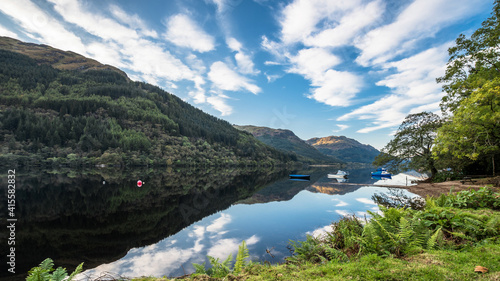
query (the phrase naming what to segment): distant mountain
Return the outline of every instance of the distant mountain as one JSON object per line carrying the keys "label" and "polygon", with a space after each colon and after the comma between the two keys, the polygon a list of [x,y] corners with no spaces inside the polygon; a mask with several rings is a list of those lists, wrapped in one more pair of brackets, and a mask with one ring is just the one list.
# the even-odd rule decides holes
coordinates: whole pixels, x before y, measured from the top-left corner
{"label": "distant mountain", "polygon": [[319,151],[326,155],[330,156],[335,157],[345,162],[368,163],[372,163],[374,159],[380,152],[372,146],[362,144],[355,140],[344,136],[328,136],[330,137],[316,138],[312,138],[306,141],[306,142],[314,147]]}
{"label": "distant mountain", "polygon": [[0,164],[19,165],[92,166],[97,165],[205,165],[272,165],[293,162],[297,157],[263,144],[250,134],[236,129],[229,123],[216,117],[209,115],[156,86],[145,83],[131,81],[123,71],[77,54],[56,49],[49,46],[26,43],[7,37],[0,37],[0,148]]}
{"label": "distant mountain", "polygon": [[293,152],[298,156],[298,160],[302,162],[319,164],[318,163],[326,164],[329,163],[342,163],[342,161],[333,156],[328,156],[322,153],[298,137],[290,130],[276,129],[247,125],[249,126],[239,126],[235,125],[234,127],[250,133],[259,140],[270,146],[285,152]]}

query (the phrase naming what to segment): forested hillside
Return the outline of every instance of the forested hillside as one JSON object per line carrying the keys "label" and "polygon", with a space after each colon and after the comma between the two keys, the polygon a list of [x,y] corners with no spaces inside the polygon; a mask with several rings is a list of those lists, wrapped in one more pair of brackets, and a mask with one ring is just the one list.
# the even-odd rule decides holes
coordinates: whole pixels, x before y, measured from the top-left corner
{"label": "forested hillside", "polygon": [[318,138],[314,138],[307,140],[307,143],[313,146],[321,152],[327,155],[335,157],[341,160],[346,162],[367,163],[372,163],[374,159],[380,152],[372,146],[362,144],[355,140],[344,136],[330,136],[328,137]]}
{"label": "forested hillside", "polygon": [[[209,115],[155,86],[140,82],[132,82],[122,72],[109,68],[89,68],[81,67],[77,70],[61,70],[22,54],[0,49],[0,158],[3,164],[21,164],[40,165],[44,164],[81,165],[107,164],[114,165],[233,165],[237,164],[254,165],[270,165],[295,161],[296,157],[283,153],[256,140],[251,134],[237,130],[227,122]],[[28,54],[36,58],[36,51]],[[49,53],[60,54],[60,50]]]}
{"label": "forested hillside", "polygon": [[327,164],[340,163],[344,162],[335,157],[326,155],[322,153],[312,146],[308,144],[303,140],[297,137],[291,130],[275,129],[264,127],[252,126],[234,126],[237,128],[248,132],[258,139],[266,144],[275,148],[286,152],[295,153],[301,162],[320,164]]}

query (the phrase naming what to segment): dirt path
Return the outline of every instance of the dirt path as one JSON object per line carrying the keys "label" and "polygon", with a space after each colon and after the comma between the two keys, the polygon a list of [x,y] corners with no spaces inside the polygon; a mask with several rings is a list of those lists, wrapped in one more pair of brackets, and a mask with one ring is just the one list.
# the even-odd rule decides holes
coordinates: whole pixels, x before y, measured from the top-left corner
{"label": "dirt path", "polygon": [[[444,193],[449,193],[451,189],[451,191],[455,193],[463,190],[467,190],[471,188],[475,190],[485,186],[485,184],[468,184],[470,183],[463,184],[459,181],[448,181],[440,183],[427,183],[419,182],[417,186],[412,186],[404,187],[409,191],[415,194],[417,194],[423,197],[432,196],[437,197]],[[500,189],[496,186],[497,193]]]}

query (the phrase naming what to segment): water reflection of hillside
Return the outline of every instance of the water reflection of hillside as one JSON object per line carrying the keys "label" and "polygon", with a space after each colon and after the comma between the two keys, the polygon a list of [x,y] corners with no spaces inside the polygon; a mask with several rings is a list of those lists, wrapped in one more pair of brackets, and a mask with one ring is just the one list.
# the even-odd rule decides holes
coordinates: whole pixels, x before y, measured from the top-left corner
{"label": "water reflection of hillside", "polygon": [[327,184],[329,183],[326,183],[322,184],[314,184],[305,189],[311,192],[317,193],[317,192],[325,194],[334,195],[343,195],[348,193],[353,192],[363,186],[361,185],[348,185],[339,183],[335,183]]}
{"label": "water reflection of hillside", "polygon": [[326,176],[329,170],[325,169],[311,169],[307,170],[293,171],[290,173],[297,174],[305,174],[310,175],[310,181],[292,181],[288,179],[288,177],[279,180],[256,192],[250,197],[243,200],[238,201],[238,203],[243,204],[249,204],[264,203],[276,201],[286,201],[290,200],[297,194],[301,191],[308,188],[312,184],[317,181]]}
{"label": "water reflection of hillside", "polygon": [[[78,263],[84,262],[86,269],[117,260],[125,255],[131,248],[149,245],[178,232],[192,223],[214,213],[227,208],[235,202],[249,197],[257,190],[286,175],[285,171],[262,169],[243,170],[239,169],[165,170],[142,169],[129,171],[105,169],[78,171],[71,170],[61,171],[27,171],[17,170],[16,179],[17,218],[16,231],[16,269],[18,280],[24,280],[27,271],[48,257],[54,259],[56,265],[65,267],[72,271]],[[5,271],[0,276],[14,281],[11,274]],[[6,178],[0,178],[1,187],[7,187]],[[140,188],[136,184],[138,178],[146,183]],[[2,247],[2,257],[4,264],[7,254]]]}
{"label": "water reflection of hillside", "polygon": [[291,181],[285,178],[277,181],[274,183],[258,191],[248,198],[247,199],[238,201],[238,203],[245,204],[266,203],[276,201],[287,201],[291,199],[302,190],[307,190],[311,192],[316,192],[333,195],[343,195],[355,191],[364,185],[370,185],[375,181],[371,179],[370,172],[373,170],[369,168],[359,169],[347,169],[350,173],[348,180],[344,183],[340,182],[336,179],[331,179],[327,177],[327,173],[336,173],[337,171],[330,168],[313,169],[297,171],[292,172],[296,174],[306,174],[311,175],[311,181]]}

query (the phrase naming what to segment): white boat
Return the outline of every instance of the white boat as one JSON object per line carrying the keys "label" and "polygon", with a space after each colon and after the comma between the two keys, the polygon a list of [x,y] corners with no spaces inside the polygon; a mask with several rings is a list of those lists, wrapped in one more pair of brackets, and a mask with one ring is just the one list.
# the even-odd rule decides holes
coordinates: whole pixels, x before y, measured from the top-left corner
{"label": "white boat", "polygon": [[336,174],[328,174],[328,178],[345,179],[348,177],[349,173],[345,171],[339,170],[338,171]]}

